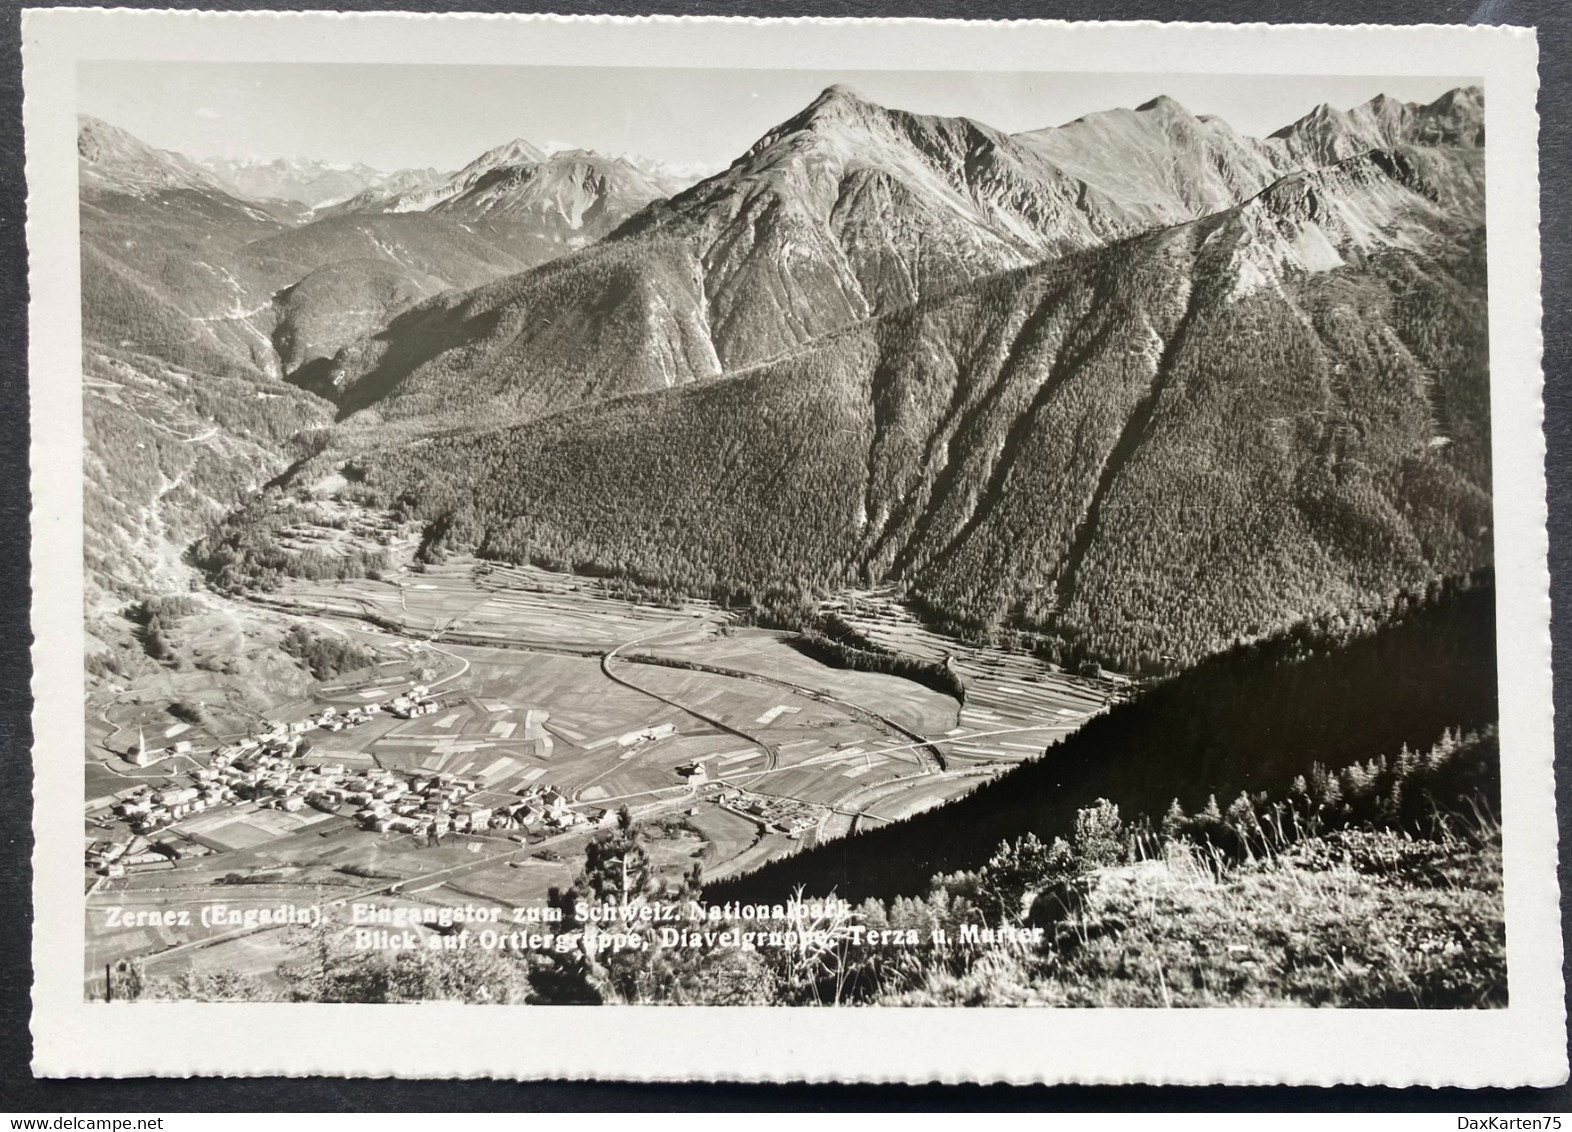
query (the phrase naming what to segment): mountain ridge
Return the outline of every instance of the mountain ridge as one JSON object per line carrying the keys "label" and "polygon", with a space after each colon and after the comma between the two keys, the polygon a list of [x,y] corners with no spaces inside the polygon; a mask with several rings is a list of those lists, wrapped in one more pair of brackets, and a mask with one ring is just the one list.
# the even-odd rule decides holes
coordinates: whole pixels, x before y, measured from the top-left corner
{"label": "mountain ridge", "polygon": [[[604,355],[594,346],[595,368],[627,379],[597,382],[598,396],[702,381],[787,353],[828,333],[973,279],[1204,215],[1249,197],[1284,176],[1287,149],[1241,138],[1219,122],[1203,123],[1170,99],[1157,99],[1137,111],[1112,111],[1027,137],[1011,137],[975,121],[916,115],[877,106],[843,86],[831,86],[795,115],[760,136],[728,169],[637,212],[599,244],[576,253],[538,280],[515,280],[464,299],[466,310],[485,319],[443,322],[451,337],[419,352],[387,345],[404,331],[396,326],[335,362],[334,387],[347,415],[368,411],[405,419],[438,404],[507,389],[511,373],[522,387],[500,401],[510,411],[537,412],[575,403],[570,389],[567,401],[542,399],[542,374],[582,369],[583,359],[551,335],[504,339],[495,328],[534,324],[512,309],[527,303],[555,325],[563,303],[588,305],[622,326],[644,325],[642,357]],[[1110,131],[1124,131],[1116,154],[1147,153],[1135,198],[1103,190],[1046,157],[1072,143],[1084,151],[1109,152]],[[1186,195],[1162,178],[1195,166],[1213,171]],[[1116,181],[1109,169],[1134,167],[1122,158],[1109,167],[1061,162],[1105,185]],[[397,368],[386,359],[418,357],[419,364]],[[648,297],[681,279],[658,304]],[[1452,100],[1465,109],[1478,101],[1471,96]]]}
{"label": "mountain ridge", "polygon": [[466,224],[485,224],[500,219],[534,224],[545,234],[572,247],[580,247],[610,232],[638,209],[666,195],[658,182],[629,161],[575,148],[558,148],[550,154],[521,138],[486,151],[457,172],[402,192],[388,193],[371,188],[329,209],[331,215],[423,212],[446,215]]}
{"label": "mountain ridge", "polygon": [[1477,148],[1484,145],[1484,97],[1482,87],[1468,86],[1452,89],[1429,104],[1407,103],[1382,94],[1344,113],[1324,102],[1303,117],[1273,133],[1266,142],[1280,146],[1286,158],[1325,166],[1362,152],[1407,144]]}
{"label": "mountain ridge", "polygon": [[[1411,148],[1370,154],[1282,180],[1235,209],[1037,265],[1001,272],[884,316],[857,323],[726,379],[567,408],[533,421],[429,442],[372,460],[375,479],[465,546],[505,559],[587,564],[686,592],[763,592],[784,578],[821,593],[864,580],[902,580],[933,617],[963,631],[1044,630],[1127,671],[1160,665],[1162,656],[1190,659],[1280,625],[1289,612],[1308,615],[1489,562],[1489,443],[1482,298],[1470,288],[1482,273],[1483,170],[1477,158]],[[1453,338],[1428,330],[1439,311]]]}
{"label": "mountain ridge", "polygon": [[217,177],[183,155],[151,146],[128,132],[96,117],[79,113],[77,139],[79,166],[84,191],[118,191],[137,196],[172,190],[186,190],[198,192],[228,192]]}

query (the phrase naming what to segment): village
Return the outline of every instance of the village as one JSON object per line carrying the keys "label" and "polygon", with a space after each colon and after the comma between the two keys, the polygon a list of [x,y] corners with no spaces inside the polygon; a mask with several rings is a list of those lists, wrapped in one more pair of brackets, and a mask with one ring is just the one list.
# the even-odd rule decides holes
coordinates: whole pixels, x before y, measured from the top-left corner
{"label": "village", "polygon": [[274,724],[236,742],[216,747],[201,765],[189,740],[150,750],[143,735],[125,757],[133,766],[146,767],[182,757],[193,765],[189,771],[171,772],[169,783],[138,785],[92,806],[85,817],[108,834],[87,846],[86,865],[102,877],[115,878],[174,867],[177,861],[210,855],[226,847],[178,828],[185,819],[222,807],[299,813],[309,807],[328,815],[348,814],[361,830],[406,835],[432,846],[448,835],[498,833],[524,843],[530,834],[546,834],[614,820],[605,809],[575,810],[562,790],[548,783],[529,784],[506,796],[488,793],[475,777],[414,773],[381,768],[349,769],[340,763],[314,760],[307,733],[314,729],[335,732],[362,725],[381,712],[403,720],[430,714],[445,705],[424,686],[416,684],[407,694],[341,711],[329,705],[305,720]]}

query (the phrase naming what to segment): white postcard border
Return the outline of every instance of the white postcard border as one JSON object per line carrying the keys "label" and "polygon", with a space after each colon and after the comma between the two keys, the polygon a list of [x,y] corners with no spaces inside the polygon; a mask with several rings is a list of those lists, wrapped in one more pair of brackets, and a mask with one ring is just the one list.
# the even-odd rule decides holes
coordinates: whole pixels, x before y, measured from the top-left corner
{"label": "white postcard border", "polygon": [[[1535,39],[1530,31],[1498,28],[896,21],[160,12],[52,9],[23,14],[30,248],[35,731],[34,1072],[43,1076],[334,1075],[812,1081],[1212,1082],[1315,1084],[1549,1085],[1567,1080],[1554,800],[1546,517],[1541,391]],[[657,66],[859,69],[1480,75],[1487,89],[1487,214],[1509,1007],[1498,1011],[1363,1011],[921,1009],[395,1006],[294,1004],[84,1003],[81,979],[85,916],[76,825],[82,794],[82,439],[74,69],[78,60],[112,58]]]}

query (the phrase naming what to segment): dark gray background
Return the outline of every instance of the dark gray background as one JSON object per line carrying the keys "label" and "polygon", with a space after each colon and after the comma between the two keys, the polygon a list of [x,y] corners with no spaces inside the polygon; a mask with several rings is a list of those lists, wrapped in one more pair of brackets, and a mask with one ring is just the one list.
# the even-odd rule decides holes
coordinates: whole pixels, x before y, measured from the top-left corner
{"label": "dark gray background", "polygon": [[[0,264],[0,563],[0,844],[0,1111],[22,1114],[206,1111],[376,1111],[753,1110],[1132,1110],[1158,1112],[1193,1110],[1387,1110],[1453,1112],[1572,1111],[1572,1087],[1543,1090],[1453,1090],[1362,1088],[1280,1088],[780,1086],[244,1079],[83,1081],[38,1081],[29,1072],[31,853],[30,747],[28,410],[25,213],[18,2],[0,0]],[[1572,711],[1572,638],[1563,625],[1572,595],[1572,393],[1566,382],[1572,347],[1569,240],[1572,236],[1572,194],[1568,108],[1572,7],[1563,0],[976,0],[739,0],[674,0],[501,4],[490,1],[340,3],[343,10],[607,12],[621,14],[908,16],[986,19],[1052,18],[1357,23],[1502,23],[1539,28],[1545,401],[1548,459],[1559,814],[1562,875],[1572,866],[1572,755],[1567,718]],[[207,0],[208,9],[322,9],[333,0],[275,0],[259,3]],[[122,8],[168,7],[170,3],[123,0]],[[39,751],[38,758],[78,758],[77,752]]]}

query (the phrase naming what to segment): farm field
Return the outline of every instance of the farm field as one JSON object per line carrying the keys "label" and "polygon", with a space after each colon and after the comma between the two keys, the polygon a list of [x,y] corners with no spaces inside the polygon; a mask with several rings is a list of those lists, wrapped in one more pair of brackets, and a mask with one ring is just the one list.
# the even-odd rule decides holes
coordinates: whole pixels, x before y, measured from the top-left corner
{"label": "farm field", "polygon": [[862,783],[925,772],[923,757],[916,750],[883,750],[911,746],[910,738],[837,704],[751,679],[649,665],[619,665],[619,671],[635,670],[627,677],[661,696],[695,708],[756,741],[704,758],[710,780],[746,787],[751,792],[777,795],[829,806]]}
{"label": "farm field", "polygon": [[760,832],[757,823],[718,806],[701,807],[687,822],[704,839],[705,847],[701,860],[707,876],[713,876],[718,868],[727,862],[733,861],[760,838]]}
{"label": "farm field", "polygon": [[792,684],[847,701],[923,735],[940,735],[958,725],[959,703],[952,697],[900,677],[831,668],[801,653],[786,641],[788,634],[767,630],[740,628],[704,641],[672,645],[665,641],[644,650],[663,658],[698,663],[754,674],[765,679]]}
{"label": "farm field", "polygon": [[[645,824],[653,863],[674,880],[698,864],[705,878],[719,879],[871,823],[896,820],[952,799],[1075,728],[1109,701],[1112,685],[1065,676],[1031,658],[968,648],[929,633],[895,606],[860,599],[846,617],[882,645],[931,659],[948,655],[967,683],[966,703],[901,677],[831,668],[793,648],[785,634],[737,626],[707,602],[674,609],[638,606],[612,596],[594,580],[457,561],[391,581],[293,582],[246,610],[349,639],[376,657],[373,664],[328,680],[301,682],[257,715],[257,726],[303,727],[309,761],[418,778],[441,775],[474,783],[469,802],[497,811],[529,793],[554,787],[583,821],[572,829],[511,836],[505,827],[428,839],[361,828],[346,814],[227,804],[184,816],[157,837],[193,853],[112,879],[89,874],[87,984],[90,996],[115,960],[136,956],[151,973],[233,970],[268,978],[286,951],[286,929],[242,931],[186,925],[111,927],[111,909],[175,911],[205,906],[338,908],[367,894],[392,905],[539,907],[551,888],[569,886],[598,824],[624,804]],[[89,717],[87,776],[88,842],[112,835],[102,806],[141,784],[171,784],[235,736],[177,724],[156,695],[127,694]],[[430,710],[406,719],[385,711],[337,732],[317,728],[314,721],[328,705],[341,712],[407,694],[425,687]],[[157,744],[189,739],[191,750],[156,766],[137,768],[116,755],[141,732]]]}
{"label": "farm field", "polygon": [[641,605],[609,597],[595,581],[526,567],[512,568],[457,559],[446,565],[426,567],[422,572],[401,571],[386,582],[368,579],[320,582],[292,581],[268,601],[278,609],[370,620],[398,631],[471,643],[557,649],[593,654],[648,633],[678,628],[711,609],[706,603],[691,603],[686,612]]}

